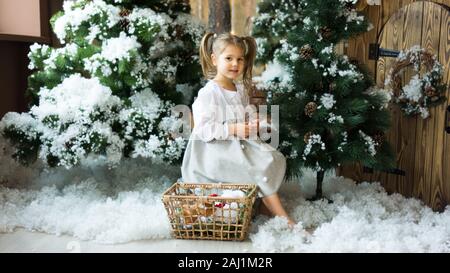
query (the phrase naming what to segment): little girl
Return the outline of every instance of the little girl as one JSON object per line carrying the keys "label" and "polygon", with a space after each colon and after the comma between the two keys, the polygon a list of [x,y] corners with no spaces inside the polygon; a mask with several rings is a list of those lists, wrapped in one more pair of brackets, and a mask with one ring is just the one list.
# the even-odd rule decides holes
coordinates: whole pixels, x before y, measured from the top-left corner
{"label": "little girl", "polygon": [[[255,117],[256,111],[249,106],[249,101],[252,79],[252,69],[256,51],[256,43],[252,37],[240,37],[227,33],[218,36],[212,33],[207,33],[201,41],[200,52],[201,65],[205,76],[209,81],[200,91],[192,107],[193,111],[194,127],[182,162],[182,177],[184,182],[201,182],[256,183],[259,187],[263,205],[262,209],[268,210],[272,215],[286,217],[290,225],[295,224],[288,216],[280,201],[277,192],[284,178],[286,166],[285,157],[268,144],[255,137],[251,137],[258,129],[258,121]],[[243,84],[235,82],[242,74]],[[246,114],[250,115],[250,121],[246,123]]]}

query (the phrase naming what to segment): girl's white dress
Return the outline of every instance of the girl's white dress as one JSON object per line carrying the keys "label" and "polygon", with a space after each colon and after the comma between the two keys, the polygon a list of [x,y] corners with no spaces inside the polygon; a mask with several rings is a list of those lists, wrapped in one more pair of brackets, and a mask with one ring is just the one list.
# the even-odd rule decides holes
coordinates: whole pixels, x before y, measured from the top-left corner
{"label": "girl's white dress", "polygon": [[183,181],[187,183],[253,183],[259,186],[260,196],[266,196],[277,192],[284,178],[286,167],[286,160],[282,154],[268,144],[258,139],[254,140],[241,139],[229,135],[227,123],[236,121],[244,123],[246,113],[251,116],[255,115],[256,111],[248,111],[248,100],[244,94],[243,84],[236,84],[237,92],[225,90],[211,79],[200,91],[192,107],[194,120],[194,127],[185,152],[181,169]]}

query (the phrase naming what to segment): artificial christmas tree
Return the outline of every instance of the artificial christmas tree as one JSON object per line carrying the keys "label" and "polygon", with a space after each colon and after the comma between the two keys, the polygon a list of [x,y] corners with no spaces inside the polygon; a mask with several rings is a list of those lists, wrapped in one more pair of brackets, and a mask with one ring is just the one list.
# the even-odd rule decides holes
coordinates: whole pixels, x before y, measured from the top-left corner
{"label": "artificial christmas tree", "polygon": [[322,183],[325,171],[338,167],[342,164],[356,161],[373,168],[384,169],[392,166],[392,154],[388,145],[383,137],[383,132],[388,130],[390,119],[386,106],[389,99],[386,92],[372,87],[373,83],[368,74],[350,62],[347,57],[335,53],[334,46],[341,41],[368,29],[369,23],[355,10],[356,0],[302,0],[298,1],[279,0],[275,1],[262,1],[259,5],[259,17],[255,18],[253,34],[257,38],[259,63],[268,63],[267,73],[262,75],[263,83],[259,85],[267,90],[267,99],[269,104],[280,106],[280,150],[287,158],[287,178],[300,176],[302,167],[313,168],[317,174],[317,186],[315,198],[322,198]]}
{"label": "artificial christmas tree", "polygon": [[124,157],[145,157],[164,162],[176,162],[180,160],[186,140],[173,134],[182,125],[180,120],[171,115],[171,107],[179,103],[190,104],[193,98],[193,91],[200,88],[201,71],[197,54],[198,44],[205,29],[190,17],[188,1],[172,0],[161,1],[149,0],[81,0],[64,2],[64,11],[54,15],[51,20],[52,26],[63,47],[55,49],[44,45],[33,44],[29,53],[30,63],[29,68],[36,71],[29,77],[29,92],[32,98],[30,113],[7,113],[0,123],[0,132],[16,146],[15,157],[23,163],[29,163],[38,157],[51,166],[64,166],[68,168],[93,157],[113,166]]}

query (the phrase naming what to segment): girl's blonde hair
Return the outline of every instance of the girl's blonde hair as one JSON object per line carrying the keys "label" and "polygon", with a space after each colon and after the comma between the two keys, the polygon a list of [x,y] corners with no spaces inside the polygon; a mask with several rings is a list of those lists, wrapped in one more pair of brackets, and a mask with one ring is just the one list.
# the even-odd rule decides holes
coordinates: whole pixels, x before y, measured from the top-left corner
{"label": "girl's blonde hair", "polygon": [[246,91],[246,95],[250,97],[252,89],[252,71],[256,53],[256,43],[254,38],[249,36],[241,37],[228,33],[217,35],[213,33],[206,33],[202,39],[200,47],[200,60],[204,76],[208,79],[212,79],[216,76],[217,72],[216,68],[213,64],[211,54],[214,53],[217,57],[223,52],[228,45],[233,45],[242,49],[244,53],[244,62],[243,83]]}

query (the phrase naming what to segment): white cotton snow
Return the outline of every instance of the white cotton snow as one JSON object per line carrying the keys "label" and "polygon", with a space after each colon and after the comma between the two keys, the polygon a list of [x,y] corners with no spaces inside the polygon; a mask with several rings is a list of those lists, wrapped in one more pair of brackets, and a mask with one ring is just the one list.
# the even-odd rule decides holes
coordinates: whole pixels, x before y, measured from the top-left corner
{"label": "white cotton snow", "polygon": [[326,93],[322,95],[320,99],[321,104],[327,109],[331,109],[334,105],[336,102],[335,98],[334,100],[334,95],[329,93]]}
{"label": "white cotton snow", "polygon": [[[127,17],[129,21],[138,25],[143,24],[156,25],[161,26],[161,27],[165,25],[170,21],[170,17],[164,14],[159,14],[155,13],[152,9],[148,8],[141,8],[135,7],[132,11]],[[134,32],[133,28],[129,31],[134,34]]]}
{"label": "white cotton snow", "polygon": [[[40,127],[39,124],[36,119],[35,119],[28,113],[7,112],[3,117],[0,122],[0,132],[4,132],[6,128],[13,126],[23,132],[28,136],[32,138],[37,138]],[[1,133],[0,136],[1,138]]]}
{"label": "white cotton snow", "polygon": [[312,237],[304,236],[305,242],[300,241],[302,234],[293,237],[297,230],[290,231],[284,226],[274,220],[269,221],[264,225],[260,226],[260,231],[250,237],[254,246],[265,251],[325,252],[450,252],[450,212],[448,208],[442,213],[436,213],[416,199],[406,198],[398,194],[388,195],[379,183],[367,183],[355,184],[352,180],[331,175],[326,177],[324,183],[324,195],[331,199],[333,203],[322,201],[309,202],[304,199],[312,196],[315,190],[314,177],[312,172],[306,172],[300,187],[293,184],[287,185],[281,190],[280,195],[285,197],[285,204],[292,218],[300,223],[312,233]]}
{"label": "white cotton snow", "polygon": [[[97,107],[101,109],[106,109],[110,108],[114,105],[120,104],[120,99],[112,94],[111,90],[107,87],[101,84],[97,78],[87,79],[78,74],[74,74],[64,80],[61,84],[50,90],[42,87],[39,93],[40,97],[39,105],[31,107],[31,113],[37,117],[41,121],[48,116],[53,115],[57,115],[60,121],[64,123],[79,120],[83,117],[87,118],[90,113]],[[65,108],[60,106],[65,104]]]}
{"label": "white cotton snow", "polygon": [[[93,0],[85,5],[84,7],[74,7],[74,2],[70,1],[65,1],[63,5],[64,14],[55,21],[54,27],[54,31],[61,43],[65,43],[65,39],[67,35],[68,30],[76,31],[81,25],[95,16],[106,16],[105,21],[103,27],[111,28],[112,27],[119,22],[121,18],[119,14],[120,10],[117,6],[110,5],[105,2],[101,0]],[[88,39],[92,39],[93,34],[91,33]]]}
{"label": "white cotton snow", "polygon": [[411,101],[417,102],[422,98],[421,87],[421,80],[419,79],[419,75],[415,74],[411,79],[410,82],[403,87],[403,91],[399,98],[400,99],[405,98]]}
{"label": "white cotton snow", "polygon": [[[137,240],[170,237],[170,228],[166,212],[161,201],[162,192],[179,178],[179,169],[174,167],[169,168],[156,165],[147,160],[123,160],[118,168],[110,170],[104,165],[94,166],[75,167],[69,171],[63,168],[44,169],[38,164],[25,168],[12,161],[8,161],[8,149],[2,149],[0,155],[0,212],[0,232],[11,232],[20,227],[28,230],[60,235],[64,234],[74,236],[83,240],[91,240],[101,243],[119,243]],[[14,170],[5,173],[8,168]]]}
{"label": "white cotton snow", "polygon": [[[17,228],[60,235],[70,235],[83,240],[90,240],[101,243],[123,243],[132,241],[159,238],[171,238],[167,214],[160,200],[163,191],[180,177],[179,168],[156,165],[149,160],[139,159],[123,160],[117,168],[111,169],[94,162],[67,170],[63,168],[44,169],[39,162],[27,168],[19,165],[10,159],[11,148],[0,137],[0,226],[0,232],[12,232]],[[305,199],[312,197],[315,190],[314,172],[307,170],[299,183],[292,181],[283,184],[279,193],[286,210],[298,224],[290,229],[285,218],[268,218],[262,215],[255,218],[252,224],[249,238],[252,242],[255,251],[274,252],[450,252],[450,211],[448,207],[443,213],[436,213],[416,199],[406,198],[398,194],[388,195],[379,183],[364,183],[356,184],[351,180],[329,174],[325,177],[323,187],[324,195],[334,203],[321,200],[312,202]]]}
{"label": "white cotton snow", "polygon": [[372,156],[375,156],[377,152],[376,150],[376,146],[380,145],[379,144],[373,140],[373,138],[366,134],[360,130],[359,129],[359,133],[361,137],[365,142],[367,148],[367,152]]}
{"label": "white cotton snow", "polygon": [[138,92],[131,96],[130,99],[133,108],[139,109],[141,111],[145,113],[148,119],[152,120],[158,117],[163,109],[162,101],[150,88],[146,88],[140,92]]}
{"label": "white cotton snow", "polygon": [[387,109],[393,97],[393,93],[392,90],[390,90],[379,88],[375,86],[373,86],[371,87],[365,91],[365,93],[371,96],[375,96],[379,97],[383,99],[381,106],[380,104],[381,109]]}
{"label": "white cotton snow", "polygon": [[55,187],[45,187],[38,191],[19,191],[0,187],[2,208],[3,214],[0,219],[0,231],[5,232],[12,231],[15,227],[20,226],[30,230],[36,230],[58,235],[69,234],[84,240],[92,240],[104,243],[117,243],[140,239],[159,238],[169,238],[169,223],[159,196],[149,189],[143,189],[135,191],[125,191],[112,198],[97,190],[97,182],[93,179],[88,179],[77,185],[66,186],[63,190],[59,190]]}
{"label": "white cotton snow", "polygon": [[254,77],[256,84],[257,88],[271,90],[269,89],[274,89],[274,81],[279,81],[278,85],[282,88],[289,90],[292,89],[291,78],[291,73],[288,68],[281,64],[275,60],[272,64],[272,62],[267,65],[265,71],[258,77]]}
{"label": "white cotton snow", "polygon": [[105,59],[114,63],[119,60],[124,59],[129,61],[131,57],[129,52],[139,49],[141,45],[137,40],[137,36],[128,36],[125,32],[121,32],[119,37],[106,40],[102,47],[101,57]]}
{"label": "white cotton snow", "polygon": [[180,13],[176,17],[171,24],[172,26],[177,25],[182,26],[184,30],[188,33],[191,38],[195,43],[195,46],[198,47],[200,46],[200,42],[202,37],[205,32],[205,27],[203,23],[197,18],[193,17],[192,16],[188,14]]}
{"label": "white cotton snow", "polygon": [[281,252],[289,250],[293,247],[298,246],[304,245],[308,241],[311,236],[305,231],[300,223],[298,224],[292,229],[288,226],[287,218],[275,217],[260,225],[258,232],[250,235],[251,240],[253,241],[253,245],[257,248],[265,251],[274,252]]}

